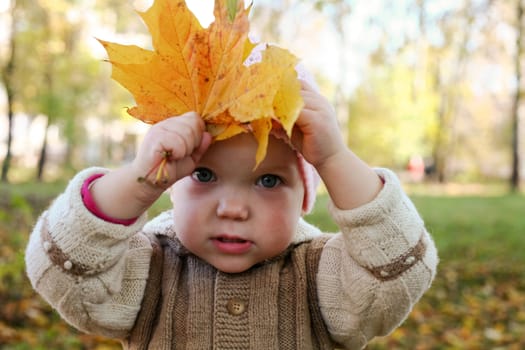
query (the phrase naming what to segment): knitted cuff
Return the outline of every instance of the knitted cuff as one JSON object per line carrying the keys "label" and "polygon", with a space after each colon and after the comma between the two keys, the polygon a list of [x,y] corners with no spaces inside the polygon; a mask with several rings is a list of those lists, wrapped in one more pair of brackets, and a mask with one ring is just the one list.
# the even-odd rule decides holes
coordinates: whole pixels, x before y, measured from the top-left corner
{"label": "knitted cuff", "polygon": [[[375,169],[376,173],[384,180],[384,186],[375,199],[360,207],[349,210],[338,209],[331,201],[329,205],[329,209],[335,221],[340,228],[344,238],[348,252],[361,266],[376,269],[382,277],[386,277],[385,266],[394,273],[397,267],[390,264],[403,260],[405,266],[410,266],[423,257],[425,250],[426,240],[421,238],[426,234],[424,224],[413,204],[404,192],[397,177],[392,171],[385,169]],[[388,278],[393,274],[389,273]]]}
{"label": "knitted cuff", "polygon": [[146,214],[140,216],[135,223],[128,225],[114,224],[96,216],[87,208],[81,195],[81,190],[87,179],[96,174],[104,174],[107,170],[93,167],[84,170],[73,177],[64,192],[58,196],[39,222],[39,242],[42,246],[43,250],[55,265],[60,266],[65,272],[75,275],[90,275],[98,273],[117,263],[129,247],[129,240],[141,230],[147,219]]}

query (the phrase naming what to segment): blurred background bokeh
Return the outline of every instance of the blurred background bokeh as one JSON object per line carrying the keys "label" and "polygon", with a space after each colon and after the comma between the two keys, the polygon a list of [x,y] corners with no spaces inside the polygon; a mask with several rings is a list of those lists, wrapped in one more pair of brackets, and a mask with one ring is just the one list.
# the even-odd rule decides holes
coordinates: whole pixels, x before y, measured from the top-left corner
{"label": "blurred background bokeh", "polygon": [[[374,340],[368,349],[525,349],[525,196],[520,184],[525,173],[522,71],[525,60],[525,3],[521,0],[253,0],[251,31],[253,37],[285,47],[297,55],[316,78],[321,91],[335,106],[348,145],[371,165],[393,168],[399,175],[405,188],[421,212],[439,248],[441,261],[436,281],[402,326],[387,338]],[[97,38],[151,48],[150,36],[136,11],[145,10],[152,0],[0,0],[0,283],[0,349],[118,349],[116,342],[75,332],[33,292],[24,272],[24,248],[34,222],[76,171],[94,165],[113,167],[131,160],[147,126],[125,113],[134,103],[130,94],[110,78],[111,67]],[[187,0],[188,4],[205,26],[212,21],[213,0]],[[310,220],[326,229],[336,229],[325,211],[327,197],[322,192]],[[165,197],[152,208],[150,216],[170,207]]]}

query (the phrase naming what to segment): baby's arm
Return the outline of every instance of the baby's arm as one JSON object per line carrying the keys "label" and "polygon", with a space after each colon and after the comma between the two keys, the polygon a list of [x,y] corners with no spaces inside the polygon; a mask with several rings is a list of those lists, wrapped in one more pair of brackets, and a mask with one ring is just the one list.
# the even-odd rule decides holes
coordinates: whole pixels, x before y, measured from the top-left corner
{"label": "baby's arm", "polygon": [[326,99],[311,88],[308,84],[303,82],[302,96],[305,102],[305,106],[296,124],[292,138],[293,144],[311,164],[315,167],[326,186],[332,200],[337,207],[347,209],[359,207],[375,198],[382,186],[381,180],[373,170],[353,153],[344,143],[333,108]]}
{"label": "baby's arm", "polygon": [[341,231],[328,241],[322,252],[317,279],[319,303],[328,328],[333,337],[347,349],[361,349],[374,337],[388,334],[404,320],[425,291],[429,288],[435,275],[438,258],[435,246],[415,208],[403,191],[395,174],[385,169],[375,169],[384,181],[384,186],[375,199],[360,207],[349,210],[342,210],[331,203],[329,209]]}
{"label": "baby's arm", "polygon": [[[145,210],[154,202],[166,187],[192,170],[193,165],[209,144],[210,136],[203,132],[204,126],[199,117],[192,113],[169,119],[155,125],[148,132],[136,158],[132,164],[113,171],[100,168],[92,168],[82,171],[73,178],[66,189],[40,217],[32,233],[26,252],[27,272],[33,286],[68,322],[85,332],[102,334],[114,338],[123,338],[132,327],[139,309],[148,277],[152,247],[152,243],[141,231],[146,220]],[[161,152],[170,151],[171,157],[167,165],[168,182],[159,187],[137,182],[137,178],[146,174],[162,157]],[[116,222],[132,218],[130,226],[109,222],[96,215],[84,205],[81,189],[88,179],[97,174],[104,174],[89,188],[99,211]]]}
{"label": "baby's arm", "polygon": [[84,206],[81,196],[81,186],[91,175],[107,173],[107,169],[97,168],[90,168],[80,172],[71,180],[66,189],[39,218],[30,237],[25,256],[27,273],[33,287],[50,305],[54,307],[67,322],[84,332],[100,334],[113,338],[123,338],[132,327],[139,309],[149,270],[149,263],[152,249],[151,244],[145,236],[138,234],[146,220],[145,215],[140,216],[134,223],[128,226],[110,223],[96,217]]}
{"label": "baby's arm", "polygon": [[[154,125],[148,132],[133,162],[125,167],[112,171],[96,181],[91,187],[91,192],[98,208],[108,216],[119,219],[128,219],[140,216],[157,200],[160,195],[176,181],[193,171],[195,164],[200,158],[211,142],[211,136],[204,132],[204,121],[196,114],[191,112],[181,116],[165,120]],[[151,185],[155,178],[156,170],[166,154],[169,161],[165,164],[166,175],[157,185]],[[147,175],[153,168],[154,172],[141,183],[137,179]]]}
{"label": "baby's arm", "polygon": [[294,143],[306,159],[315,166],[327,188],[331,199],[330,210],[341,231],[326,244],[321,257],[317,279],[320,307],[329,331],[335,340],[348,349],[361,349],[375,336],[386,335],[403,321],[419,298],[430,285],[435,273],[438,259],[435,246],[411,201],[404,193],[395,175],[386,169],[372,169],[347,148],[342,139],[334,112],[328,101],[305,84],[303,90],[305,107],[296,125],[298,129],[293,138]]}

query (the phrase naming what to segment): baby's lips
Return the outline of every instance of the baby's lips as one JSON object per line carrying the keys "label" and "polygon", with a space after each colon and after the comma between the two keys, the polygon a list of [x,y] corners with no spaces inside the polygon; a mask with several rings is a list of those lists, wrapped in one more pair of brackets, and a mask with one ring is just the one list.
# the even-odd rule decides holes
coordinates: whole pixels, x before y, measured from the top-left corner
{"label": "baby's lips", "polygon": [[240,237],[223,234],[224,235],[219,235],[212,238],[212,241],[216,248],[223,253],[230,254],[243,254],[247,252],[252,248],[253,242],[247,240]]}

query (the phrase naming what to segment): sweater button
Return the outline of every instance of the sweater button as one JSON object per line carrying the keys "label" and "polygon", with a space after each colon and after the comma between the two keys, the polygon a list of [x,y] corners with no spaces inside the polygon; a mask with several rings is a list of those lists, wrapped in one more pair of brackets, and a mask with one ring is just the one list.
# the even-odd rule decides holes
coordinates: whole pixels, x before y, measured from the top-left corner
{"label": "sweater button", "polygon": [[63,267],[64,265],[64,269],[69,270],[71,270],[73,266],[72,262],[68,260],[66,262],[65,260]]}
{"label": "sweater button", "polygon": [[43,247],[45,251],[46,252],[50,252],[51,248],[52,248],[52,244],[50,242],[46,241],[43,243]]}
{"label": "sweater button", "polygon": [[240,299],[234,298],[230,300],[229,300],[227,304],[227,309],[230,314],[236,316],[240,315],[245,312],[246,308],[246,303]]}
{"label": "sweater button", "polygon": [[410,265],[414,263],[416,259],[414,256],[410,256],[405,259],[405,263],[406,265]]}

